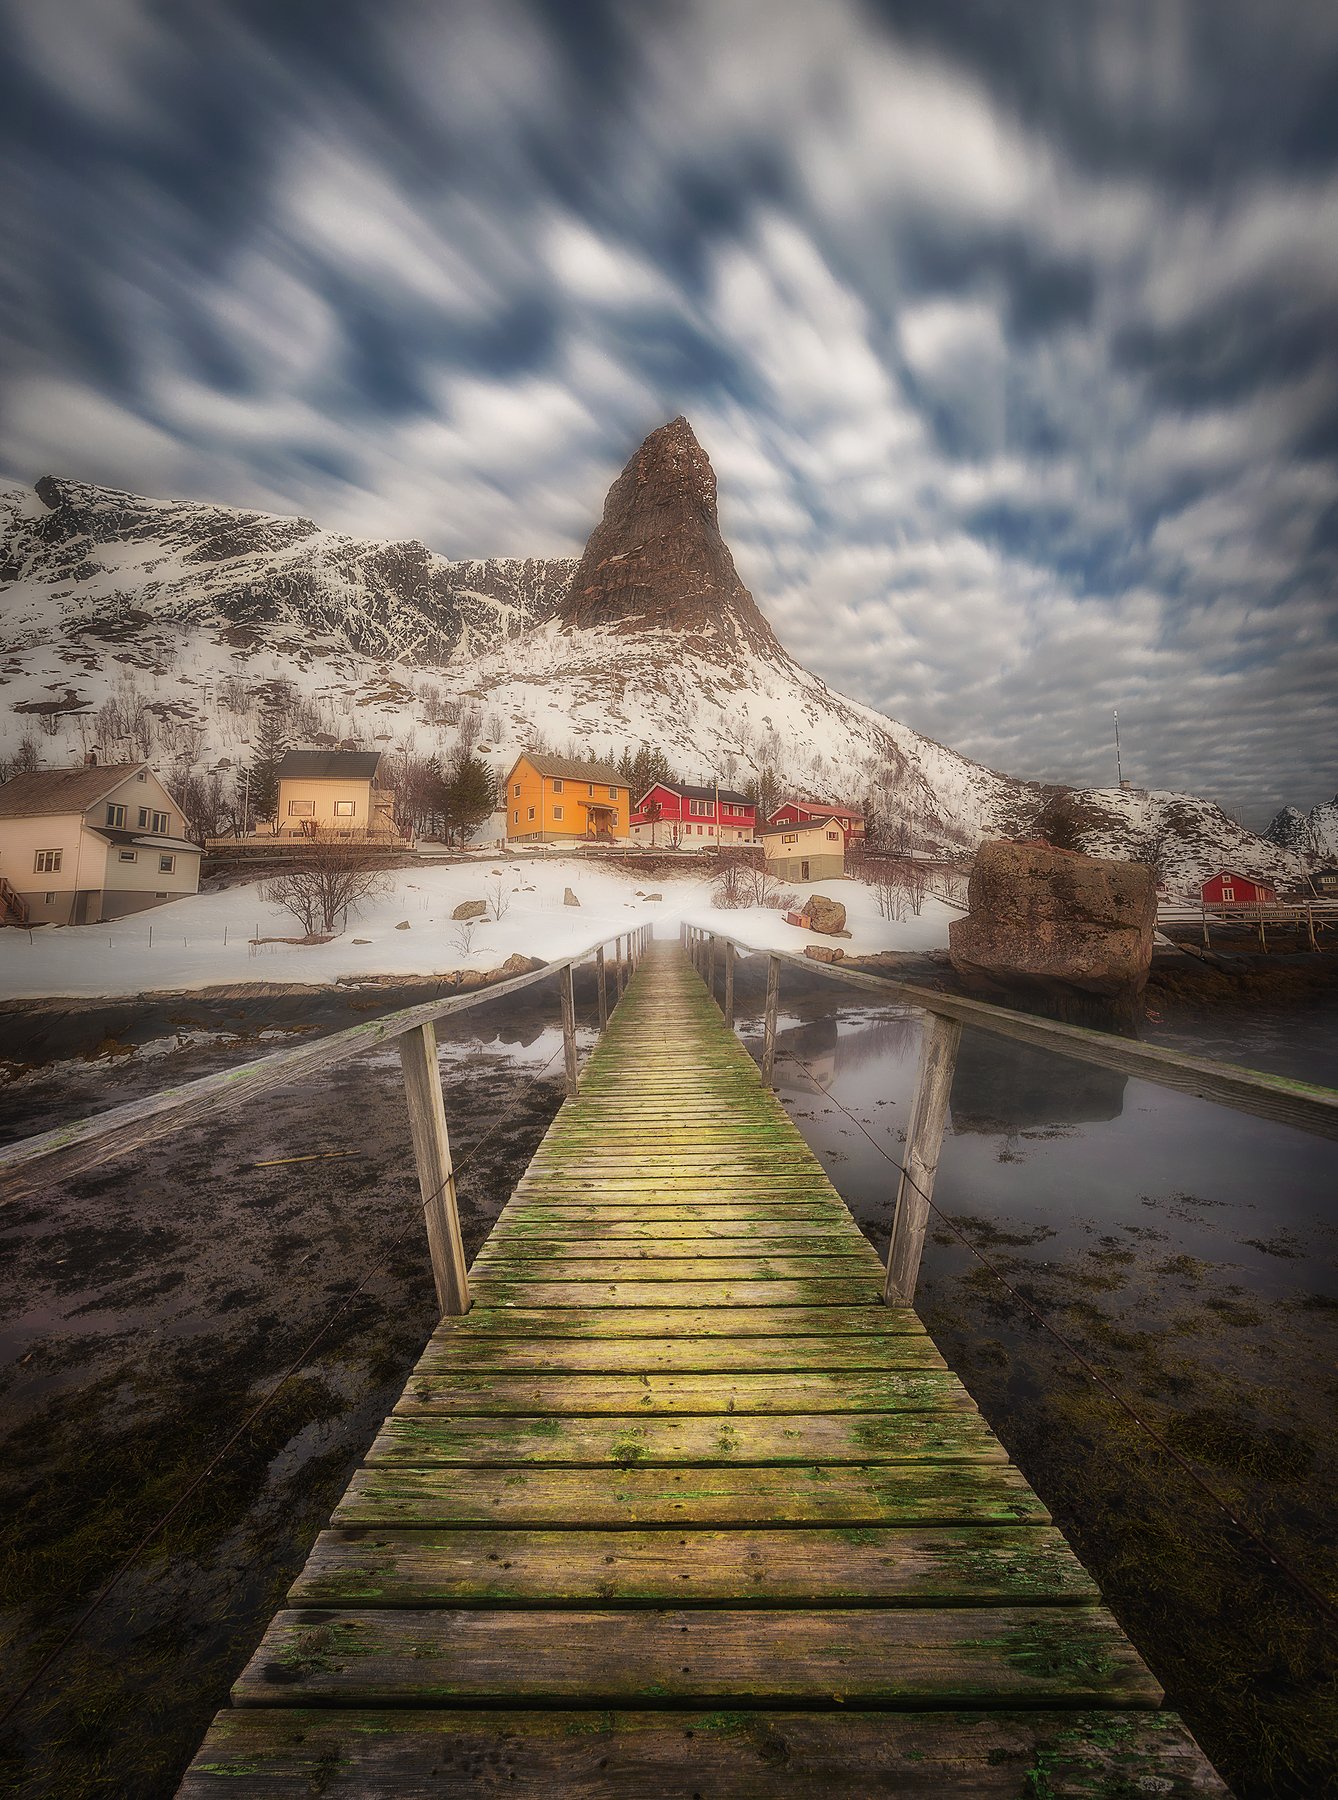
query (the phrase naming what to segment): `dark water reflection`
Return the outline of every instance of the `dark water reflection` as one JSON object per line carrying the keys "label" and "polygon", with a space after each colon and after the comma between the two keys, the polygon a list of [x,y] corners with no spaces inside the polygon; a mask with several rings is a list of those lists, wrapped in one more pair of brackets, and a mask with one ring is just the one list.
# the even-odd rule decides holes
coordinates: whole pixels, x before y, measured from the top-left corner
{"label": "dark water reflection", "polygon": [[[1320,1613],[1282,1579],[1170,1456],[1084,1372],[1070,1345],[1195,1472],[1312,1584],[1332,1595],[1338,1570],[1332,1551],[1336,1437],[1338,1145],[1171,1091],[968,1031],[964,1034],[934,1198],[943,1215],[927,1239],[917,1304],[945,1354],[1101,1583],[1113,1607],[1237,1793],[1268,1796],[1337,1791],[1332,1721],[1323,1692],[1334,1674],[1333,1642]],[[833,1008],[809,991],[795,1001],[778,1037],[777,1091],[864,1230],[884,1256],[917,1063],[920,1022],[896,1009]],[[1311,1009],[1262,1020],[1259,1063],[1322,1081],[1336,1040],[1333,1016]],[[1255,1044],[1249,1016],[1161,1034],[1188,1049],[1249,1064]],[[758,1053],[756,1013],[741,1019],[742,1035]],[[1039,1326],[1026,1300],[1066,1341]]]}

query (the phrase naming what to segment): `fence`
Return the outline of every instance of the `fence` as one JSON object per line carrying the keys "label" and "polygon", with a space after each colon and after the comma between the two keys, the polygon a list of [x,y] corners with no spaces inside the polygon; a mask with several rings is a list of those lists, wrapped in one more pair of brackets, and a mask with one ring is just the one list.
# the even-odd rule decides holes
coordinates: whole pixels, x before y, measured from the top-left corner
{"label": "fence", "polygon": [[560,991],[566,1093],[576,1092],[577,1062],[573,969],[594,960],[600,1033],[607,1026],[611,985],[615,1005],[654,928],[646,924],[510,980],[391,1013],[297,1047],[283,1050],[0,1148],[0,1188],[11,1195],[25,1191],[32,1170],[49,1179],[74,1175],[126,1155],[185,1126],[245,1104],[271,1088],[393,1040],[399,1046],[410,1126],[438,1301],[443,1314],[463,1314],[470,1302],[437,1054],[435,1023],[443,1018],[557,977]]}
{"label": "fence", "polygon": [[[780,976],[783,964],[820,974],[847,988],[915,1006],[927,1016],[906,1143],[906,1158],[898,1186],[885,1278],[885,1300],[890,1304],[913,1304],[961,1031],[968,1027],[1129,1075],[1329,1138],[1338,1138],[1338,1091],[1010,1010],[992,1004],[851,970],[784,952],[763,952],[768,960],[763,1022],[762,1075],[769,1085],[774,1075]],[[717,965],[723,962],[723,1015],[731,1029],[735,1022],[735,964],[738,953],[751,954],[753,948],[728,935],[684,923],[680,937],[713,995],[717,992]]]}

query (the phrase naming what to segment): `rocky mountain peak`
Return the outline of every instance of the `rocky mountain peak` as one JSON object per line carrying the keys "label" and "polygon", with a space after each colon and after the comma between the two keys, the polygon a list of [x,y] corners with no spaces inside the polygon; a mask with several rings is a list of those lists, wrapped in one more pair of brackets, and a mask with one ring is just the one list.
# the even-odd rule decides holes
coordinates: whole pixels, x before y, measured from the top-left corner
{"label": "rocky mountain peak", "polygon": [[718,527],[715,471],[686,419],[680,416],[648,435],[609,490],[600,524],[591,535],[558,616],[570,627],[609,626],[627,634],[652,627],[688,633],[697,638],[727,636],[766,656],[784,659],[784,652],[739,575]]}

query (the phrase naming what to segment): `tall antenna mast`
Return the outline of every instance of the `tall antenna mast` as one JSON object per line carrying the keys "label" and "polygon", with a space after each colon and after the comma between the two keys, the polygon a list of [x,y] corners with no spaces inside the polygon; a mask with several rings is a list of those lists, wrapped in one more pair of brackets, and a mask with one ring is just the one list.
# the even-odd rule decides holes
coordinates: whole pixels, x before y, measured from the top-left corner
{"label": "tall antenna mast", "polygon": [[1117,786],[1123,787],[1118,717],[1118,709],[1114,708],[1113,713],[1117,767]]}

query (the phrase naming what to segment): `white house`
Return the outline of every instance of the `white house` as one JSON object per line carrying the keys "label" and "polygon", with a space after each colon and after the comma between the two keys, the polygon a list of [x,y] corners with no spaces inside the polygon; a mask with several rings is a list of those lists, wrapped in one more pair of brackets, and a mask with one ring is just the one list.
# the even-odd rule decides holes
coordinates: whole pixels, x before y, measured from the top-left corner
{"label": "white house", "polygon": [[201,849],[187,838],[181,809],[146,763],[90,764],[69,769],[22,772],[0,786],[0,920],[8,924],[87,924],[120,917],[198,891]]}

